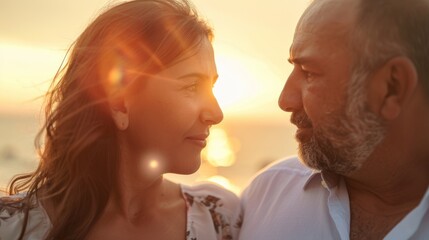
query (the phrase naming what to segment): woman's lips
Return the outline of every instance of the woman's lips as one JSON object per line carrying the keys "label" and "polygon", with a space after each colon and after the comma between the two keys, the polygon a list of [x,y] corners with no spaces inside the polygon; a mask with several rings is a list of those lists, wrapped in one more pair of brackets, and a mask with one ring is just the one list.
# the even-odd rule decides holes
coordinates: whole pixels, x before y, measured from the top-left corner
{"label": "woman's lips", "polygon": [[199,135],[195,135],[187,137],[186,139],[192,143],[200,147],[204,148],[207,144],[207,140],[208,134],[197,134]]}

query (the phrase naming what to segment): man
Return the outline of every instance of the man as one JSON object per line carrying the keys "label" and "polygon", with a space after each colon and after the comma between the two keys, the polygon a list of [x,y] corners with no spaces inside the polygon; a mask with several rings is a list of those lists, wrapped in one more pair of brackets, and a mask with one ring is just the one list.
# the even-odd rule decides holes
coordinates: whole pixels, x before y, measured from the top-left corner
{"label": "man", "polygon": [[299,143],[300,161],[294,157],[275,164],[257,176],[242,195],[242,221],[241,240],[305,239],[429,239],[429,10],[429,0],[315,0],[304,13],[297,25],[289,60],[294,67],[279,98],[279,105],[284,111],[291,112],[291,122],[297,126],[296,138]]}

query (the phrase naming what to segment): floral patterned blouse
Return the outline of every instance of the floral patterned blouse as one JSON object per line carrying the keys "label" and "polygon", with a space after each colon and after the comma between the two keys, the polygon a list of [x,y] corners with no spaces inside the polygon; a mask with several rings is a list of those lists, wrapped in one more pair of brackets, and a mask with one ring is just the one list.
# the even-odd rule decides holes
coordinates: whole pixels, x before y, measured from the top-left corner
{"label": "floral patterned blouse", "polygon": [[188,208],[187,213],[187,227],[186,240],[230,240],[237,239],[238,226],[235,224],[239,208],[239,199],[232,193],[222,188],[212,184],[202,184],[190,187],[182,185],[182,192],[187,203]]}
{"label": "floral patterned blouse", "polygon": [[[237,239],[239,227],[235,224],[239,208],[239,201],[236,195],[214,184],[205,183],[194,186],[189,186],[181,185],[182,193],[187,205],[187,219],[186,240],[232,240]],[[19,210],[22,203],[17,201],[26,195],[21,194],[0,199],[0,240],[18,239],[24,219],[24,212]],[[34,207],[29,212],[29,219],[24,237],[27,240],[38,240],[45,239],[52,225],[46,212],[40,203],[36,202]],[[8,202],[7,206],[4,201]]]}

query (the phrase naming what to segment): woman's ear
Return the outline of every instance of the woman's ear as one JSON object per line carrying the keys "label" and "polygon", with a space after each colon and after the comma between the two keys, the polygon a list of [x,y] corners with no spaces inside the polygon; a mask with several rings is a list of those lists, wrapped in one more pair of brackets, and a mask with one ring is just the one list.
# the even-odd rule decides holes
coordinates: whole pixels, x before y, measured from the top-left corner
{"label": "woman's ear", "polygon": [[110,109],[111,115],[118,129],[123,131],[127,129],[129,125],[129,113],[128,108],[123,97],[119,97],[109,102],[111,103],[110,104]]}
{"label": "woman's ear", "polygon": [[404,106],[412,97],[416,89],[418,82],[418,75],[415,67],[411,60],[405,57],[395,57],[384,64],[381,70],[382,74],[379,75],[381,82],[380,84],[382,91],[380,91],[382,99],[380,109],[380,113],[383,118],[387,120],[392,120],[398,117],[405,106]]}

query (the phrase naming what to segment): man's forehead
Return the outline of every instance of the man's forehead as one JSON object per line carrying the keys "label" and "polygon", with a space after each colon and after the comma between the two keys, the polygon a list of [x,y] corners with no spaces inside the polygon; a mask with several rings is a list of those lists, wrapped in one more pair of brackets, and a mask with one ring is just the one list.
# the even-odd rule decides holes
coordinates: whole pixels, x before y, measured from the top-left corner
{"label": "man's forehead", "polygon": [[348,2],[350,0],[315,0],[309,7],[301,18],[295,31],[293,43],[290,49],[291,58],[296,53],[304,49],[315,48],[322,45],[325,49],[330,47],[337,48],[341,45],[347,45],[349,42],[351,34],[357,14],[357,9],[352,8],[358,4],[353,4],[353,6],[344,4],[344,2]]}
{"label": "man's forehead", "polygon": [[296,32],[291,46],[290,47],[289,51],[291,55],[299,53],[304,54],[307,50],[316,51],[320,51],[323,49],[327,50],[332,49],[332,50],[337,49],[342,46],[348,46],[349,40],[348,35],[344,34],[340,34],[336,29],[330,28],[323,31],[302,31]]}
{"label": "man's forehead", "polygon": [[312,32],[323,31],[327,28],[332,28],[337,31],[344,31],[351,28],[354,24],[357,16],[359,4],[358,6],[359,1],[353,0],[314,0],[310,5],[305,11],[298,23],[296,30],[296,32],[304,31],[310,33]]}
{"label": "man's forehead", "polygon": [[[296,38],[292,44],[289,50],[289,57],[288,61],[291,63],[301,64],[307,64],[312,62],[317,59],[320,55],[323,55],[323,52],[326,48],[321,49],[320,44],[323,44],[319,38],[306,38],[302,37],[303,38]],[[310,40],[314,39],[314,41]]]}
{"label": "man's forehead", "polygon": [[340,55],[347,56],[351,54],[349,45],[350,43],[348,35],[329,34],[310,32],[312,33],[304,32],[299,32],[294,39],[292,44],[289,50],[289,62],[299,64],[301,65],[306,64],[314,65],[314,63],[318,62],[322,62],[328,59],[335,58]]}

